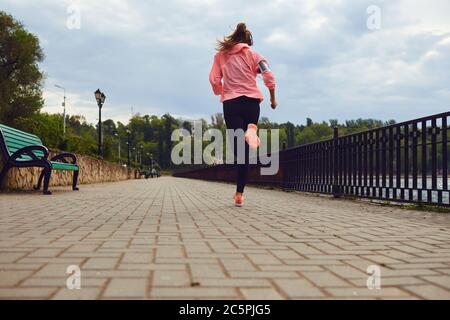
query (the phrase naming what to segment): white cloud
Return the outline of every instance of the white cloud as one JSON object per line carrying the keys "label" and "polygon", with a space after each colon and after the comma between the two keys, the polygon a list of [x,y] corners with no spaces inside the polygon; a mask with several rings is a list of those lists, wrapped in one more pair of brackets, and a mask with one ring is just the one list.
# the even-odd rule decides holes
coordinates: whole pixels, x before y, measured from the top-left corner
{"label": "white cloud", "polygon": [[275,30],[267,37],[264,40],[266,43],[277,46],[278,45],[290,44],[294,40],[292,36],[291,37],[288,33],[281,30]]}
{"label": "white cloud", "polygon": [[[237,22],[245,21],[254,34],[255,48],[268,59],[278,80],[278,96],[280,108],[275,113],[264,102],[262,115],[277,121],[303,122],[306,117],[321,120],[367,117],[404,120],[416,116],[448,110],[450,54],[450,2],[443,0],[422,1],[418,0],[376,1],[382,10],[381,30],[371,31],[366,28],[366,8],[374,3],[368,0],[341,1],[327,0],[279,0],[269,1],[251,0],[243,2],[236,0],[172,0],[153,2],[116,0],[108,1],[68,0],[62,1],[2,0],[2,7],[19,19],[40,38],[47,57],[42,67],[48,75],[45,88],[46,110],[54,112],[60,110],[62,94],[53,85],[57,83],[68,87],[68,114],[80,113],[92,122],[96,121],[97,111],[92,92],[99,87],[108,95],[104,116],[123,121],[128,120],[131,105],[136,112],[161,114],[167,112],[176,115],[209,118],[210,114],[222,111],[217,97],[213,96],[208,81],[208,76],[216,39],[231,32]],[[65,26],[67,5],[80,4],[82,15],[81,30],[68,30]]]}

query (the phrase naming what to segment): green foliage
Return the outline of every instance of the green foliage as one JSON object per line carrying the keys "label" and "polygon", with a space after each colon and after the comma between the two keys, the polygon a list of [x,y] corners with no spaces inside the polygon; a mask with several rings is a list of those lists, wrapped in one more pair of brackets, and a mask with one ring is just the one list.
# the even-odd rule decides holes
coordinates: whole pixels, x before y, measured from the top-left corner
{"label": "green foliage", "polygon": [[23,25],[11,16],[0,10],[0,122],[9,125],[19,127],[28,123],[28,118],[41,109],[43,105],[42,90],[43,73],[38,69],[38,63],[44,60],[44,55],[39,43],[38,38],[24,29]]}
{"label": "green foliage", "polygon": [[[103,122],[103,155],[106,160],[127,162],[127,127],[131,132],[130,139],[131,161],[132,165],[139,166],[142,158],[142,164],[145,168],[150,165],[150,154],[159,166],[165,169],[172,168],[170,157],[173,144],[171,137],[173,130],[179,128],[184,128],[192,132],[192,122],[182,119],[176,119],[168,113],[160,117],[147,115],[142,116],[136,115],[130,119],[128,125],[109,119]],[[64,139],[63,134],[63,118],[61,114],[51,114],[39,112],[27,118],[21,118],[18,124],[21,129],[39,135],[46,146],[76,153],[97,156],[98,148],[98,126],[90,124],[81,116],[66,116],[67,131]],[[315,124],[310,118],[309,126],[294,125],[290,122],[280,124],[270,122],[269,118],[262,118],[258,128],[265,129],[279,129],[280,146],[293,147],[332,138],[334,125],[338,127],[341,135],[348,133],[364,130],[387,124],[373,119],[364,120],[346,121],[345,124],[340,125],[335,121],[332,126],[324,122]],[[204,132],[209,128],[219,128],[223,133],[226,127],[221,114],[216,114],[211,118],[215,120],[210,124],[202,119]],[[121,157],[119,160],[118,151],[119,139],[121,147]],[[210,142],[203,142],[204,148]]]}
{"label": "green foliage", "polygon": [[[302,125],[295,125],[290,122],[280,124],[272,122],[267,117],[262,117],[259,122],[259,129],[279,129],[280,147],[284,144],[289,148],[300,145],[308,144],[332,138],[333,136],[333,128],[337,127],[341,136],[347,134],[371,129],[395,123],[394,119],[386,122],[372,119],[366,119],[348,120],[343,124],[339,124],[337,120],[333,119],[329,121],[329,123],[324,122],[320,123],[316,123],[310,118],[306,118],[306,126]],[[213,127],[217,127],[217,121],[213,121]],[[216,119],[219,115],[215,115],[212,119]]]}

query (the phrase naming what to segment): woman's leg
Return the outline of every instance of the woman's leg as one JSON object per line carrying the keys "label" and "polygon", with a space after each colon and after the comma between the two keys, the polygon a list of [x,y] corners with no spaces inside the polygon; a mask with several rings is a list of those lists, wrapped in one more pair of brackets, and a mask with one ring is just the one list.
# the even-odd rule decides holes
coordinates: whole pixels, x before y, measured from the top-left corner
{"label": "woman's leg", "polygon": [[[253,124],[257,125],[260,113],[259,100],[245,97],[242,97],[224,102],[224,118],[228,129],[232,129],[234,130],[241,129],[245,132],[247,130],[248,124]],[[244,141],[245,151],[245,159],[244,163],[237,163],[237,187],[236,192],[243,193],[248,179],[249,163],[249,145]],[[238,135],[234,136],[234,154],[236,158],[238,154],[238,146],[241,144],[237,141]],[[241,138],[244,139],[243,135]]]}
{"label": "woman's leg", "polygon": [[259,100],[255,99],[251,99],[248,103],[245,109],[245,111],[246,111],[244,120],[245,130],[246,130],[249,124],[251,124],[258,125],[260,114],[260,104]]}
{"label": "woman's leg", "polygon": [[[240,98],[224,102],[224,117],[227,129],[246,131],[246,127],[244,123],[245,116],[243,108],[246,108],[241,104],[242,100]],[[244,139],[243,134],[241,138],[237,133],[231,137],[233,137],[233,151],[235,158],[235,163],[237,163],[237,185],[236,192],[243,193],[247,177],[248,167],[247,160],[247,156],[245,156],[245,163],[239,163],[242,161],[238,161],[238,149],[242,142],[238,141],[239,138]],[[248,145],[244,142],[245,150],[245,155],[249,154],[248,153]]]}
{"label": "woman's leg", "polygon": [[[259,120],[260,112],[260,101],[256,99],[248,98],[248,99],[243,107],[244,113],[244,122],[243,124],[245,132],[247,129],[249,124],[257,125]],[[240,179],[238,179],[238,189],[243,190],[237,192],[243,192],[248,179],[249,167],[249,146],[247,142],[245,144],[245,165],[238,167],[239,175]]]}
{"label": "woman's leg", "polygon": [[236,192],[240,193],[244,193],[245,186],[247,182],[249,169],[249,162],[248,158],[249,152],[249,147],[247,143],[245,143],[245,163],[237,165],[238,169],[237,187]]}

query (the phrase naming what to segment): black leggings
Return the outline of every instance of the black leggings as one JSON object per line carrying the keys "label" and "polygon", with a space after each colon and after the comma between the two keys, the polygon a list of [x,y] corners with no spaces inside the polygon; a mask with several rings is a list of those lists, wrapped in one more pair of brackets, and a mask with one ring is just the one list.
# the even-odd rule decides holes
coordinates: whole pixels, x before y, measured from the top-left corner
{"label": "black leggings", "polygon": [[[249,124],[258,124],[260,113],[260,99],[250,98],[246,96],[242,96],[229,100],[223,102],[224,118],[226,123],[227,129],[241,129],[245,132]],[[243,193],[247,181],[249,166],[249,147],[247,143],[245,143],[245,164],[237,164],[238,171],[237,180],[237,192]],[[234,146],[234,154],[237,158],[237,148],[238,146],[237,137],[235,137]]]}

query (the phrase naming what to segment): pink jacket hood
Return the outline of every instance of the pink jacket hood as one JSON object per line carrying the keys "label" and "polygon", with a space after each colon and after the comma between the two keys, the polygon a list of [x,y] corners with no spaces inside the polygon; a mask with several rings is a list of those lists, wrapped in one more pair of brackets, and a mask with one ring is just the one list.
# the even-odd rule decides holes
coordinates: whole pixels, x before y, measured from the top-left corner
{"label": "pink jacket hood", "polygon": [[245,48],[246,49],[250,48],[248,44],[244,43],[239,43],[235,45],[234,44],[233,48],[228,51],[227,54],[231,55],[239,53],[239,52]]}

